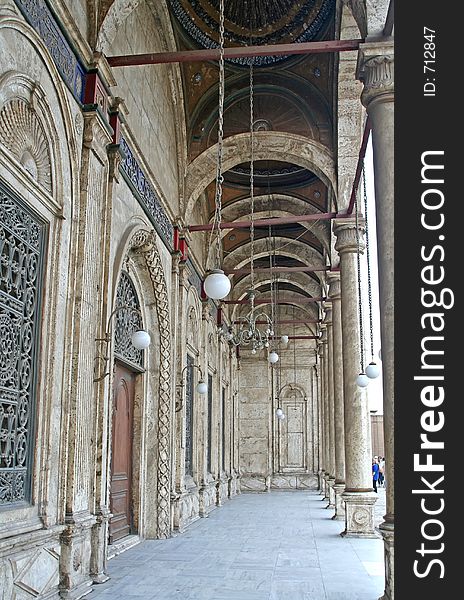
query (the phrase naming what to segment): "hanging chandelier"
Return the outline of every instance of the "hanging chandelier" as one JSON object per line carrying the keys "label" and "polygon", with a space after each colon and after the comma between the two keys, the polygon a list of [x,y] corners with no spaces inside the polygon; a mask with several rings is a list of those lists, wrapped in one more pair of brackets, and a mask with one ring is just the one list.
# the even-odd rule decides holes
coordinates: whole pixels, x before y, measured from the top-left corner
{"label": "hanging chandelier", "polygon": [[231,287],[231,283],[229,279],[221,268],[221,249],[222,245],[221,238],[222,202],[222,187],[224,179],[222,171],[223,161],[223,133],[224,111],[225,76],[224,53],[224,0],[220,0],[219,43],[220,47],[219,70],[219,92],[218,125],[218,145],[216,179],[215,206],[215,212],[209,247],[212,247],[212,240],[214,235],[216,237],[215,242],[216,246],[215,253],[215,267],[210,270],[204,281],[203,287],[206,294],[209,298],[218,300],[226,297],[230,291]]}
{"label": "hanging chandelier", "polygon": [[[255,146],[254,95],[254,84],[253,61],[250,65],[250,201],[251,205],[250,236],[250,245],[251,249],[250,266],[251,288],[247,293],[251,303],[251,309],[246,316],[238,318],[240,327],[237,332],[232,331],[232,327],[228,328],[221,327],[219,331],[226,341],[235,346],[250,346],[252,354],[256,354],[260,349],[269,348],[274,335],[273,319],[272,284],[272,257],[270,252],[271,276],[271,317],[265,312],[256,312],[255,300],[256,296],[255,285],[254,258],[255,231],[254,224],[254,157]],[[274,364],[279,360],[276,351],[271,351],[268,356],[269,363]],[[257,327],[260,319],[264,321],[264,330]]]}

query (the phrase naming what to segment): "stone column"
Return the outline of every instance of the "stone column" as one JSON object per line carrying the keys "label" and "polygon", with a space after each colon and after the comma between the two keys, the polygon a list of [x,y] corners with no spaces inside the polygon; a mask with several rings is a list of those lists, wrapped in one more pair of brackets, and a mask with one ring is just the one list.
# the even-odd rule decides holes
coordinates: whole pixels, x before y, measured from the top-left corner
{"label": "stone column", "polygon": [[329,472],[329,455],[328,451],[329,437],[328,416],[327,395],[327,337],[326,324],[321,324],[322,336],[320,349],[321,365],[321,402],[322,424],[322,477],[323,485],[322,489],[323,493],[323,499],[329,499],[329,488],[328,484]]}
{"label": "stone column", "polygon": [[325,321],[327,325],[327,398],[328,420],[328,467],[329,475],[328,479],[329,491],[329,503],[327,508],[335,508],[335,492],[334,488],[335,480],[335,434],[334,411],[334,396],[333,373],[333,341],[332,318],[332,308],[330,304],[326,306],[326,312]]}
{"label": "stone column", "polygon": [[315,355],[316,353],[315,380],[315,398],[317,405],[317,411],[318,415],[317,419],[318,443],[317,451],[318,463],[318,476],[320,493],[322,493],[323,485],[323,430],[322,423],[323,419],[322,412],[322,400],[321,377],[321,371],[320,342],[317,340]]}
{"label": "stone column", "polygon": [[[342,497],[345,502],[345,530],[342,535],[361,537],[375,537],[373,508],[377,498],[372,488],[371,451],[369,433],[369,411],[366,391],[355,384],[360,368],[360,339],[358,309],[357,278],[357,229],[354,217],[336,218],[334,225],[334,232],[337,237],[335,248],[340,253],[341,283],[342,345],[343,359],[345,438],[346,445],[345,450],[346,486]],[[358,230],[360,250],[363,251],[364,218],[359,218]]]}
{"label": "stone column", "polygon": [[384,540],[385,552],[386,585],[383,599],[394,600],[394,558],[393,554],[394,534],[394,249],[394,49],[393,42],[371,42],[360,45],[358,61],[358,77],[364,84],[362,101],[368,112],[372,126],[373,156],[374,163],[378,258],[382,361],[384,430],[386,473],[386,514],[380,527]]}
{"label": "stone column", "polygon": [[345,443],[344,420],[343,369],[342,337],[341,304],[341,296],[340,273],[335,272],[329,274],[329,295],[332,301],[332,327],[333,349],[333,384],[334,406],[335,446],[335,481],[334,485],[335,497],[335,519],[345,519],[345,507],[342,495],[345,489]]}

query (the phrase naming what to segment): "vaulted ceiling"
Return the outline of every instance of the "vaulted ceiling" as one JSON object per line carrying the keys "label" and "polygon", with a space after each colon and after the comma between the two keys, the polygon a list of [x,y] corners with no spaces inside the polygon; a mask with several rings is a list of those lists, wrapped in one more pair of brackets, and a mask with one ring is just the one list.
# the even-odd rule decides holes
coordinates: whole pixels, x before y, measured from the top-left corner
{"label": "vaulted ceiling", "polygon": [[[226,61],[225,86],[224,139],[250,131],[250,61],[254,67],[254,125],[256,143],[260,144],[260,131],[273,131],[308,137],[332,151],[334,144],[334,96],[336,56],[332,53],[296,56],[230,59]],[[335,38],[335,0],[225,0],[225,47],[314,41]],[[254,162],[256,211],[262,217],[309,214],[330,211],[328,187],[317,175],[291,162],[278,161],[270,154],[268,159]],[[182,63],[182,72],[188,140],[188,153],[190,162],[216,144],[218,124],[218,63],[212,62]],[[277,249],[275,264],[282,267],[308,266],[309,261],[325,264],[327,248],[331,247],[329,221],[274,226],[255,229],[255,239],[259,251],[255,266],[269,265],[265,247]],[[168,0],[179,49],[217,48],[219,36],[219,0]],[[250,163],[245,160],[224,173],[223,205],[225,214],[233,215],[233,221],[250,219]],[[233,269],[238,263],[247,265],[246,258],[250,253],[250,230],[239,228],[226,231],[223,237],[224,261]],[[279,276],[278,287],[286,296],[305,297],[321,291],[319,273],[291,273]],[[212,220],[214,212],[215,181],[205,189],[202,198],[205,218]],[[232,297],[243,297],[249,284],[249,275],[234,275]],[[256,284],[260,292],[269,297],[269,273],[256,276]],[[318,309],[308,304],[306,314]]]}

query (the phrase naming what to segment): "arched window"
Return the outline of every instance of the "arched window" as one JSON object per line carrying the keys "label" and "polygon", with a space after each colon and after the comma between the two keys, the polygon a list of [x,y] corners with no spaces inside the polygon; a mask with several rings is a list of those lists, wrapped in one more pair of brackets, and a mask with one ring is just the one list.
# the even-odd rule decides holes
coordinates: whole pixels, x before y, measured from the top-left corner
{"label": "arched window", "polygon": [[39,336],[39,326],[44,248],[46,225],[39,219],[7,188],[0,184],[0,507],[31,500],[31,483],[33,462],[34,418],[36,399],[37,359]]}
{"label": "arched window", "polygon": [[116,359],[129,365],[137,370],[143,370],[143,350],[139,350],[134,347],[131,341],[132,332],[143,328],[142,318],[140,314],[131,309],[141,309],[135,288],[128,274],[122,270],[117,289],[116,298],[116,307],[127,307],[127,309],[117,311],[115,315],[115,327],[114,354]]}

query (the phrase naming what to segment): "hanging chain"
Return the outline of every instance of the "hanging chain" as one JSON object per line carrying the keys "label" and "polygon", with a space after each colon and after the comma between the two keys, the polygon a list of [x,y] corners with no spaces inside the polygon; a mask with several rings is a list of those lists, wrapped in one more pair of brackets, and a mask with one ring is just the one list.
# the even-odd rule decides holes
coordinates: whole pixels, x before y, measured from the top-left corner
{"label": "hanging chain", "polygon": [[367,267],[368,298],[369,308],[369,317],[370,341],[371,361],[374,362],[374,347],[373,324],[372,292],[371,275],[371,267],[369,243],[368,224],[368,209],[367,186],[364,160],[362,165],[363,187],[364,196],[365,228],[366,249]]}
{"label": "hanging chain", "polygon": [[225,72],[224,59],[224,0],[220,0],[219,39],[219,48],[220,52],[219,63],[219,96],[218,119],[218,140],[217,161],[216,180],[215,203],[215,212],[213,225],[210,238],[210,247],[215,231],[216,233],[216,268],[219,268],[221,263],[221,234],[222,206],[223,183],[224,179],[222,172],[223,160],[223,139],[224,133],[223,129],[224,119]]}
{"label": "hanging chain", "polygon": [[[254,82],[253,61],[250,62],[250,82],[249,80],[250,87],[250,142],[251,146],[250,153],[250,191],[251,213],[250,231],[251,249],[251,287],[254,292],[254,214],[254,97],[253,99],[254,91]],[[254,295],[252,298],[252,307],[254,307]]]}
{"label": "hanging chain", "polygon": [[356,231],[357,253],[357,263],[358,295],[359,319],[360,341],[360,357],[361,373],[364,373],[364,337],[363,318],[362,297],[361,274],[360,249],[359,222],[358,193],[356,193],[355,200],[355,225]]}

